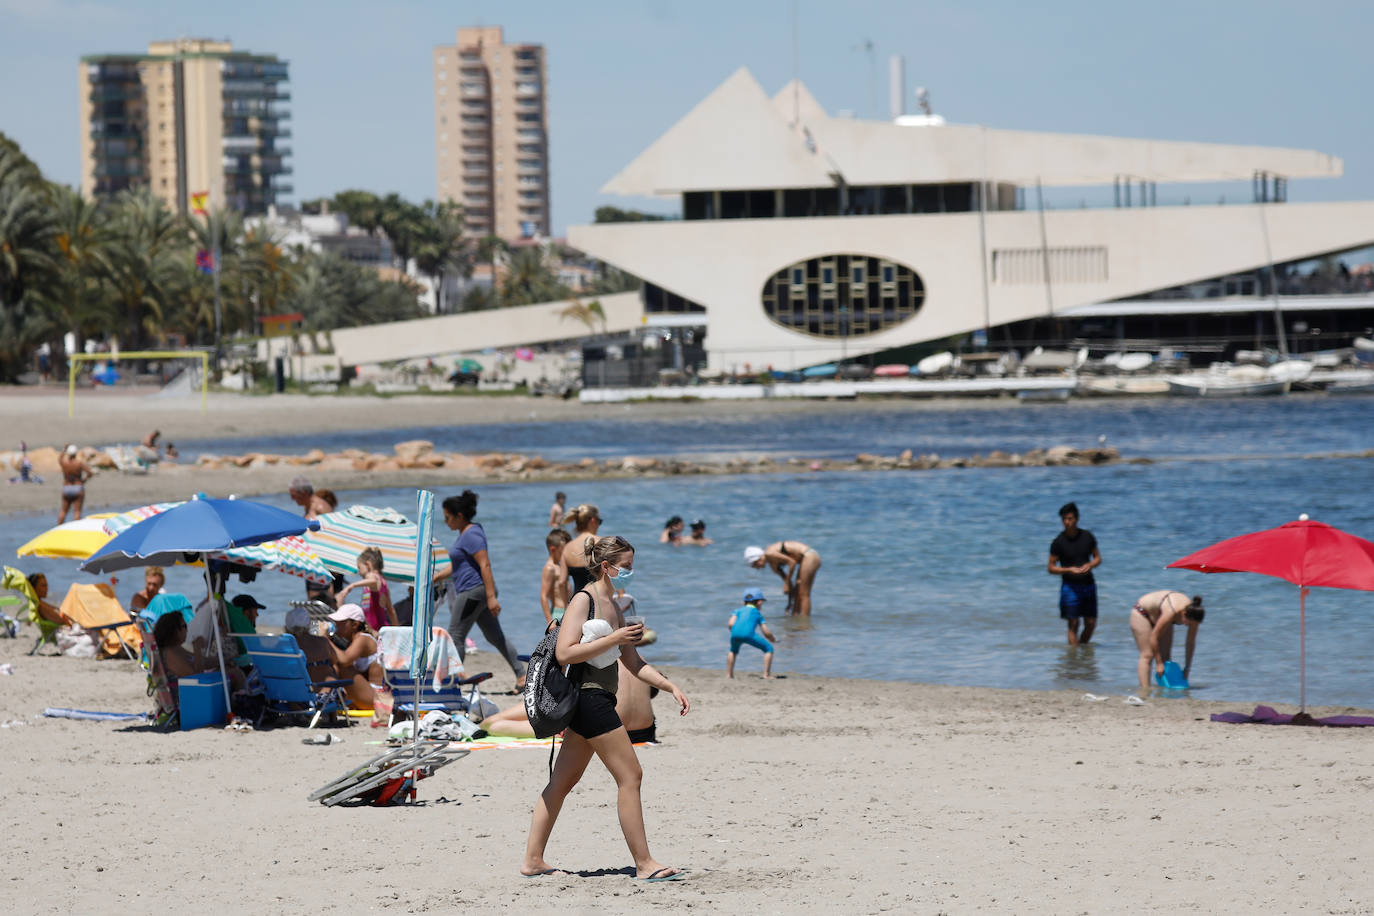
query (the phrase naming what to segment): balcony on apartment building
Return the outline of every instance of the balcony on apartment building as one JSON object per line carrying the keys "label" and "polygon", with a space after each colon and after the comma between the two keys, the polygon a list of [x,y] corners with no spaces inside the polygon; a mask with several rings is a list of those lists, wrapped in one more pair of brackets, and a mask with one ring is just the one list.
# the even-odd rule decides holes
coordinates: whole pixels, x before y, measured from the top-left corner
{"label": "balcony on apartment building", "polygon": [[269,81],[288,80],[288,64],[284,62],[270,62],[226,59],[221,61],[221,73],[224,81],[253,79]]}

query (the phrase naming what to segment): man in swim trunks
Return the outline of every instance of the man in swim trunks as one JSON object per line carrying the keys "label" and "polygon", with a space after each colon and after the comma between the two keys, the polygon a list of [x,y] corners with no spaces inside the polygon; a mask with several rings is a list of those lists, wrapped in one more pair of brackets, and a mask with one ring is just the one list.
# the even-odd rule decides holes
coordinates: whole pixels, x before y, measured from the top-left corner
{"label": "man in swim trunks", "polygon": [[[1091,570],[1101,564],[1101,557],[1095,537],[1087,530],[1078,528],[1079,512],[1075,503],[1069,502],[1059,509],[1063,530],[1051,543],[1047,569],[1049,573],[1061,576],[1060,617],[1066,621],[1068,643],[1072,646],[1088,643],[1095,629],[1098,614],[1096,584]],[[1080,636],[1080,619],[1082,623],[1082,631]]]}
{"label": "man in swim trunks", "polygon": [[59,515],[58,524],[65,522],[69,508],[74,510],[74,520],[81,520],[84,501],[84,484],[93,475],[91,469],[79,456],[77,446],[68,444],[58,460],[63,477],[63,484],[61,492],[61,510]]}

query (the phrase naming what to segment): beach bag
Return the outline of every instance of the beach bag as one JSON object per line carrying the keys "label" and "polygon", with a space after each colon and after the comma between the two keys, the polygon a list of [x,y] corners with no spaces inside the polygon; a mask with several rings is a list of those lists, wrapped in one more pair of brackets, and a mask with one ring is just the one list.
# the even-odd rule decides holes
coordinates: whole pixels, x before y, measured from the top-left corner
{"label": "beach bag", "polygon": [[[569,666],[566,670],[557,663],[555,652],[561,624],[554,624],[531,654],[526,672],[526,684],[523,697],[527,716],[536,738],[544,738],[553,736],[564,730],[572,719],[580,694],[580,688],[572,677],[574,667],[580,669],[581,665]],[[588,620],[595,616],[595,604],[589,592],[590,606]]]}

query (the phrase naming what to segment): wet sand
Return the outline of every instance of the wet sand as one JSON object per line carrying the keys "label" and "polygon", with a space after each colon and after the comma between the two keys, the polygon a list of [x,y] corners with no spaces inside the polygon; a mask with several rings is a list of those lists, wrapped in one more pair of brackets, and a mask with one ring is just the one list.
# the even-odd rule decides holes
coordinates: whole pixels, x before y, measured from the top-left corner
{"label": "wet sand", "polygon": [[[36,718],[47,705],[136,712],[147,710],[143,676],[132,662],[22,657],[31,642],[0,640],[0,659],[16,669],[0,686],[0,777],[7,788],[0,824],[16,857],[6,885],[11,913],[150,912],[170,908],[267,913],[629,912],[690,906],[704,912],[960,912],[1073,913],[1187,911],[1215,913],[1368,912],[1368,862],[1374,842],[1365,802],[1374,777],[1368,730],[1221,725],[1207,721],[1208,713],[1246,705],[1152,699],[1142,708],[1080,695],[794,677],[764,683],[748,656],[736,682],[708,669],[668,670],[694,702],[685,719],[656,701],[662,745],[640,751],[650,846],[660,861],[691,869],[689,881],[645,886],[633,881],[615,813],[613,783],[595,760],[565,807],[547,856],[574,876],[527,880],[516,874],[532,805],[546,777],[548,753],[543,749],[478,750],[421,783],[419,805],[396,808],[326,808],[306,800],[307,793],[380,751],[370,728],[335,729],[345,742],[329,747],[302,746],[299,726],[246,733],[210,729],[164,735],[117,723]],[[473,655],[468,670],[493,670],[497,688],[510,687],[510,675],[490,652]]]}

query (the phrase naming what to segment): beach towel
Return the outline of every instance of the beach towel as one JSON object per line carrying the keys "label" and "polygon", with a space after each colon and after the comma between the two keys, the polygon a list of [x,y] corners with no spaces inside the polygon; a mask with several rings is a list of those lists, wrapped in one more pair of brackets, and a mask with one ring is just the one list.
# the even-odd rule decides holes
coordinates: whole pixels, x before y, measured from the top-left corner
{"label": "beach towel", "polygon": [[149,716],[139,713],[126,713],[91,711],[67,708],[46,708],[43,713],[45,717],[100,721],[121,721],[146,720]]}
{"label": "beach towel", "polygon": [[125,644],[135,651],[141,647],[141,637],[109,585],[105,583],[87,584],[73,582],[59,610],[81,628],[94,631],[102,654],[108,656],[120,655]]}
{"label": "beach towel", "polygon": [[[438,692],[443,686],[443,682],[451,677],[462,677],[463,665],[456,646],[447,631],[441,627],[433,627],[431,641],[428,647],[427,670],[434,672],[433,689]],[[383,667],[389,671],[410,670],[413,633],[412,627],[382,627],[377,636],[378,648],[381,654]]]}
{"label": "beach towel", "polygon": [[[1229,712],[1214,714],[1210,717],[1212,721],[1230,724],[1251,724],[1284,725],[1293,724],[1294,714],[1281,714],[1272,708],[1264,705],[1258,705],[1251,715],[1235,712]],[[1317,718],[1310,718],[1297,724],[1317,725],[1332,727],[1374,727],[1374,717],[1345,715]]]}

